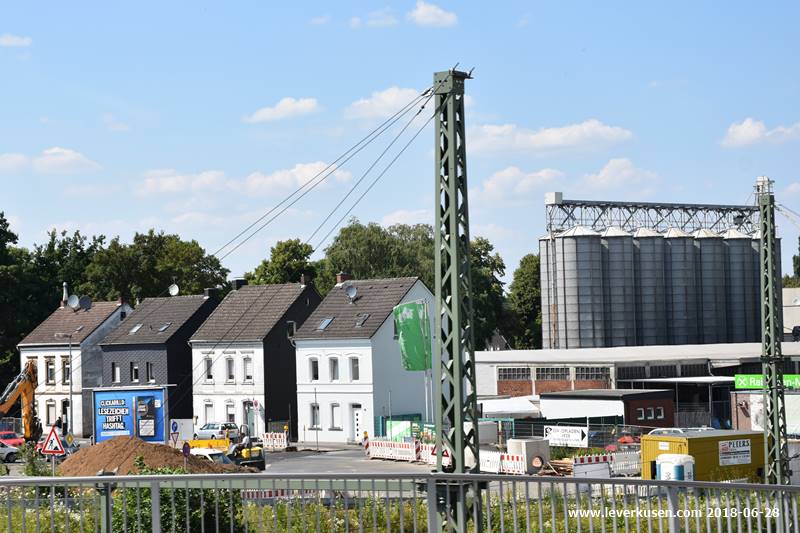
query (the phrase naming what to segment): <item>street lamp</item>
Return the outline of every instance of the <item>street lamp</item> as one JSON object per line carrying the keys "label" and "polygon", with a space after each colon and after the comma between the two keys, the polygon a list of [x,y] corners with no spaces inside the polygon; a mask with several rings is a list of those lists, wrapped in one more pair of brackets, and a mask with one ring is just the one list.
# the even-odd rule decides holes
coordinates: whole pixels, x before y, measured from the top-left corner
{"label": "street lamp", "polygon": [[73,337],[83,329],[83,325],[79,325],[72,333],[55,333],[53,337],[63,339],[69,339],[69,362],[70,366],[69,375],[69,415],[68,434],[74,434],[74,415],[73,406],[74,402],[73,393],[74,369],[74,365],[72,351]]}

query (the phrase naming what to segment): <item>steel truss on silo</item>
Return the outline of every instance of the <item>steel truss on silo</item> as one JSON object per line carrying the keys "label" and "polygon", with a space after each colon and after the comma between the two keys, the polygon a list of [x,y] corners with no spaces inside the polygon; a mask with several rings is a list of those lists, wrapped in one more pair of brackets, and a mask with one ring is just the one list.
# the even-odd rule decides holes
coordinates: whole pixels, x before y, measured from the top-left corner
{"label": "steel truss on silo", "polygon": [[737,205],[717,205],[635,202],[574,200],[561,199],[555,202],[546,204],[546,228],[548,232],[560,232],[577,225],[585,226],[598,231],[611,227],[619,227],[628,231],[633,231],[639,228],[648,228],[662,232],[670,228],[678,228],[690,233],[699,229],[708,229],[719,233],[730,228],[734,228],[746,233],[753,233],[759,229],[759,211],[757,206]]}

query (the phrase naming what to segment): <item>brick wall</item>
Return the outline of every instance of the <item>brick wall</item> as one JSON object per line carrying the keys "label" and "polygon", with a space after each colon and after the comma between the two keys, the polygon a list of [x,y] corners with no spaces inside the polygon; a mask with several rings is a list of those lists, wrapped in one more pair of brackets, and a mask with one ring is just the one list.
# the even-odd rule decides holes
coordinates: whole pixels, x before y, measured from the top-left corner
{"label": "brick wall", "polygon": [[497,382],[497,391],[498,395],[523,396],[532,394],[532,382],[529,380],[501,380]]}
{"label": "brick wall", "polygon": [[574,383],[574,390],[595,389],[607,389],[611,388],[608,380],[576,380]]}
{"label": "brick wall", "polygon": [[[652,398],[648,399],[630,399],[625,401],[625,424],[657,427],[673,427],[675,424],[674,401],[670,398]],[[663,407],[664,411],[664,419],[653,419],[637,420],[637,408],[641,408],[645,409],[645,415],[647,415],[647,408],[654,408],[659,407]]]}
{"label": "brick wall", "polygon": [[569,380],[534,380],[534,386],[535,394],[539,394],[553,392],[567,391],[572,390],[572,382]]}

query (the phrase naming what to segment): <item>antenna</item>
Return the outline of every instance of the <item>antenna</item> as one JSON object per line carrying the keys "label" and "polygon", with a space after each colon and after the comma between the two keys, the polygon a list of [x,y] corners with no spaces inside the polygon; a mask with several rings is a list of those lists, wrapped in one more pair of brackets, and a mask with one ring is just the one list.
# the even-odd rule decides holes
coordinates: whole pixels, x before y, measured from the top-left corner
{"label": "antenna", "polygon": [[356,298],[358,292],[357,287],[353,284],[348,284],[346,288],[345,289],[346,296],[347,296],[351,304],[353,303]]}
{"label": "antenna", "polygon": [[75,311],[79,309],[80,308],[80,304],[78,296],[74,295],[70,295],[67,300],[67,305],[72,309]]}
{"label": "antenna", "polygon": [[169,286],[168,291],[171,297],[172,296],[176,296],[178,295],[180,290],[178,285],[174,283]]}
{"label": "antenna", "polygon": [[79,298],[79,307],[84,310],[88,311],[92,306],[92,301],[90,297],[85,295]]}

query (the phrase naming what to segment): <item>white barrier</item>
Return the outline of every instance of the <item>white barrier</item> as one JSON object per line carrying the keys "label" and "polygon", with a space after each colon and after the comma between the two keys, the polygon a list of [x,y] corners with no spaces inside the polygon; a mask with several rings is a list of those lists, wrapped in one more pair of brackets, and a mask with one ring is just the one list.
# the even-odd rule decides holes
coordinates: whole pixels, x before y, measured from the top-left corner
{"label": "white barrier", "polygon": [[501,454],[500,463],[500,473],[522,475],[526,473],[526,466],[524,457],[522,455],[512,454]]}
{"label": "white barrier", "polygon": [[435,445],[422,443],[420,445],[420,452],[418,457],[418,461],[423,463],[430,464],[435,464],[436,460]]}
{"label": "white barrier", "polygon": [[639,451],[630,451],[628,452],[617,452],[613,454],[613,460],[611,464],[611,470],[614,476],[635,476],[641,474],[641,459]]}
{"label": "white barrier", "polygon": [[269,433],[264,433],[262,436],[263,448],[271,450],[285,450],[288,446],[288,441],[287,434],[283,432],[273,432]]}

